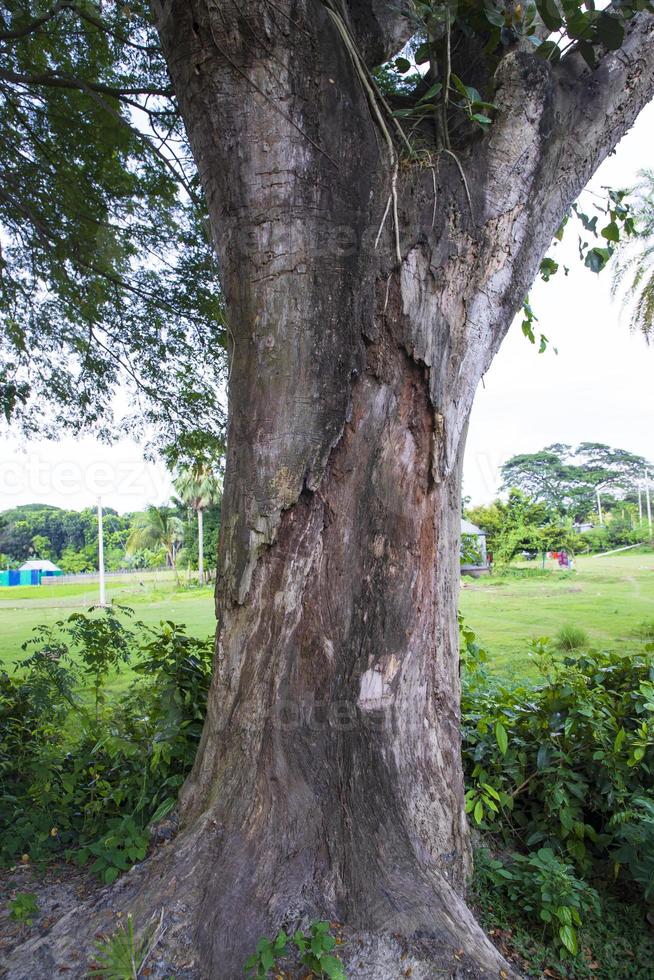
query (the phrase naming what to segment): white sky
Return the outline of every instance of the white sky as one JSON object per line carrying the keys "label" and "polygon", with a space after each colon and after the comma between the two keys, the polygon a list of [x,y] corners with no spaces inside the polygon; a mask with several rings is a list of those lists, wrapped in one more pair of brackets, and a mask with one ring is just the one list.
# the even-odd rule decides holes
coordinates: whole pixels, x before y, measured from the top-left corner
{"label": "white sky", "polygon": [[[611,268],[596,276],[582,266],[577,256],[577,231],[571,226],[566,240],[556,249],[557,259],[571,267],[566,279],[561,270],[549,284],[540,283],[533,288],[530,302],[539,320],[537,326],[559,350],[558,356],[550,350],[540,356],[522,335],[519,324],[514,325],[479,390],[472,414],[464,472],[464,491],[477,504],[494,498],[499,484],[499,466],[513,454],[537,450],[551,443],[602,442],[630,450],[654,460],[654,345],[650,349],[642,338],[630,335],[626,318],[610,294]],[[0,510],[23,503],[42,502],[76,510],[94,503],[100,493],[105,504],[124,512],[167,501],[172,487],[164,465],[145,462],[138,444],[126,440],[108,448],[94,439],[65,439],[58,443],[32,441],[21,445],[18,439],[4,439],[0,453]],[[638,169],[654,166],[654,104],[650,105],[593,180],[591,187],[600,192],[602,185],[621,187],[634,183]]]}

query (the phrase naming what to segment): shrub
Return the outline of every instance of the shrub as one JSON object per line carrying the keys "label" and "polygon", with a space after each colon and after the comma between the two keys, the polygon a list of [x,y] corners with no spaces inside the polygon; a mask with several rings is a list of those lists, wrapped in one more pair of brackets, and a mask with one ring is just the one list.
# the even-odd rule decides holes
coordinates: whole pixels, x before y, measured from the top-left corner
{"label": "shrub", "polygon": [[646,891],[654,852],[654,834],[650,833],[652,809],[647,806],[654,768],[654,658],[649,646],[629,656],[612,653],[589,653],[557,660],[544,639],[533,641],[533,653],[545,682],[533,688],[507,688],[491,681],[484,667],[485,653],[465,626],[462,633],[464,666],[463,721],[463,755],[467,784],[467,807],[475,826],[496,831],[505,842],[528,853],[534,848],[549,848],[582,874],[608,874],[614,865]]}
{"label": "shrub", "polygon": [[555,639],[555,644],[558,649],[564,651],[572,651],[585,648],[589,646],[589,636],[583,628],[572,625],[565,625],[558,630]]}
{"label": "shrub", "polygon": [[[92,870],[108,882],[147,853],[149,823],[164,816],[175,804],[178,790],[191,767],[201,732],[211,668],[212,641],[188,636],[182,627],[166,621],[154,630],[139,624],[125,625],[130,611],[109,609],[96,614],[77,613],[51,628],[39,627],[25,648],[31,652],[13,677],[0,672],[0,857],[10,861],[25,852],[36,861],[64,853],[81,861],[93,860]],[[111,672],[129,663],[139,676],[126,695],[109,700],[106,687]]]}
{"label": "shrub", "polygon": [[599,896],[593,888],[575,875],[572,867],[556,856],[551,848],[542,848],[525,856],[515,852],[508,866],[498,859],[492,859],[488,850],[482,849],[476,856],[477,869],[499,892],[504,892],[511,902],[517,903],[521,914],[534,917],[543,923],[557,945],[576,957],[579,950],[577,929],[582,923],[582,918],[599,914],[600,908]]}

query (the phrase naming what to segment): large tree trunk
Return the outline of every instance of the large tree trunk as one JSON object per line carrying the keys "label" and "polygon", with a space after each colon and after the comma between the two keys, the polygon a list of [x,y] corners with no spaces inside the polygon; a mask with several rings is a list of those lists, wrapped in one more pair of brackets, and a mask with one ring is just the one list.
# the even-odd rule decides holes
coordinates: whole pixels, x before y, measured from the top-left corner
{"label": "large tree trunk", "polygon": [[425,154],[399,171],[392,130],[366,80],[366,69],[412,31],[398,11],[383,25],[363,3],[339,8],[315,0],[237,5],[173,1],[159,11],[159,30],[211,212],[233,343],[230,377],[228,450],[217,608],[219,622],[215,671],[202,745],[181,801],[186,827],[214,819],[221,832],[206,873],[198,940],[208,976],[236,976],[257,938],[297,915],[339,918],[358,930],[432,936],[441,969],[455,968],[461,947],[471,968],[495,975],[502,962],[468,913],[462,898],[472,862],[464,812],[460,755],[457,623],[461,456],[473,393],[521,302],[564,211],[609,147],[606,137],[564,160],[562,135],[576,124],[571,78],[556,79],[550,66],[518,51],[501,65],[495,82],[498,117],[490,137],[472,144],[463,159]]}
{"label": "large tree trunk", "polygon": [[[156,905],[159,872],[176,907],[192,911],[203,977],[237,978],[258,937],[303,917],[335,917],[362,933],[419,937],[429,965],[413,975],[497,975],[504,964],[465,906],[463,890],[472,862],[464,812],[460,754],[457,625],[461,456],[473,394],[517,310],[564,211],[653,91],[654,64],[632,56],[652,44],[651,26],[638,18],[619,60],[604,62],[591,81],[573,56],[560,70],[518,50],[503,59],[494,81],[497,116],[490,134],[455,156],[425,152],[402,166],[388,141],[394,126],[372,97],[365,71],[399,46],[412,30],[395,4],[354,0],[337,15],[318,0],[251,0],[246,8],[204,0],[169,0],[156,8],[160,34],[208,201],[228,308],[231,339],[228,455],[222,520],[216,663],[205,730],[196,764],[182,794],[182,833],[174,850],[141,887],[141,908]],[[378,950],[370,976],[399,977],[406,967]]]}

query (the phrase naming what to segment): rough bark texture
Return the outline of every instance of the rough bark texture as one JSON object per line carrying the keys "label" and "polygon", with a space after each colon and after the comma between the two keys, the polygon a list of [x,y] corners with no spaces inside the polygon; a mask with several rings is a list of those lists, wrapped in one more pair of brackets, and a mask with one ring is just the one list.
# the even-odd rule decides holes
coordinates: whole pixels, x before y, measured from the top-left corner
{"label": "rough bark texture", "polygon": [[[459,159],[431,155],[401,166],[397,183],[401,265],[396,260],[393,208],[374,247],[392,184],[393,160],[355,65],[326,6],[316,0],[252,0],[246,7],[207,0],[172,0],[156,8],[160,34],[210,208],[232,333],[229,439],[217,605],[219,624],[215,671],[202,745],[182,798],[183,831],[174,848],[124,887],[137,910],[164,904],[193,917],[202,977],[237,978],[256,939],[300,918],[335,917],[363,934],[424,937],[413,975],[496,976],[505,965],[474,921],[463,900],[470,853],[463,810],[456,617],[461,456],[473,394],[499,345],[567,208],[652,94],[654,86],[653,21],[636,17],[622,52],[606,56],[592,75],[572,57],[556,68],[519,49],[505,56],[494,81],[497,117],[489,135],[472,143]],[[377,63],[409,35],[411,27],[397,4],[355,0],[340,10],[368,65]],[[401,976],[404,968],[389,937],[371,956],[369,977]],[[62,926],[58,951],[34,943],[19,962],[58,963],[67,940]]]}

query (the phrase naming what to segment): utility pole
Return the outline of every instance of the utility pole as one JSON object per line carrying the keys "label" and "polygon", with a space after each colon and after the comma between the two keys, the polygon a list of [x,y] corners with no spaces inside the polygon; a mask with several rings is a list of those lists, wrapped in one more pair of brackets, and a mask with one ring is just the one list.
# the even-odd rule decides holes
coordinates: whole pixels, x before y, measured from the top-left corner
{"label": "utility pole", "polygon": [[198,577],[200,586],[204,584],[204,570],[203,547],[203,510],[200,506],[197,511],[198,523],[198,544],[199,548],[198,563]]}
{"label": "utility pole", "polygon": [[649,474],[647,470],[645,472],[645,488],[646,500],[647,516],[649,528],[651,533],[652,527],[652,523],[651,504],[650,499],[649,478]]}
{"label": "utility pole", "polygon": [[98,544],[99,552],[98,556],[99,562],[99,604],[101,608],[106,606],[105,580],[104,557],[103,532],[103,519],[101,497],[98,497],[97,509],[98,525]]}
{"label": "utility pole", "polygon": [[599,525],[602,526],[603,522],[600,492],[599,488],[596,490],[597,500],[597,504],[599,520]]}
{"label": "utility pole", "polygon": [[638,485],[638,497],[639,519],[639,524],[642,524],[643,519],[642,496],[642,489],[640,483]]}

